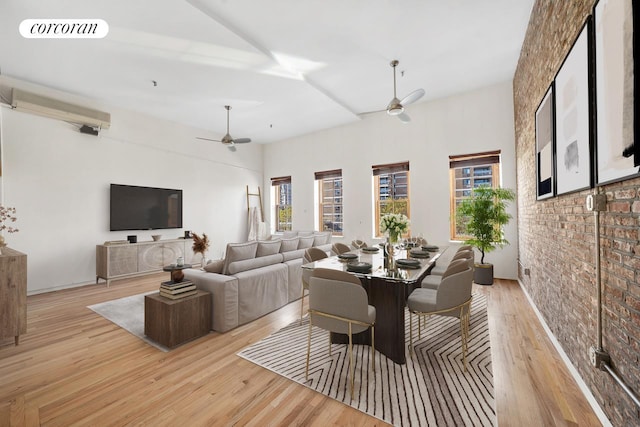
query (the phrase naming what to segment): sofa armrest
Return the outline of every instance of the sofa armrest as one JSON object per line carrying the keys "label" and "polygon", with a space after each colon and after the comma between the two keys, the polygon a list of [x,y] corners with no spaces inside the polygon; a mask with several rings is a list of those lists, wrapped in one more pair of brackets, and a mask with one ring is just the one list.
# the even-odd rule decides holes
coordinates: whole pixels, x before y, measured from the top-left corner
{"label": "sofa armrest", "polygon": [[212,303],[212,330],[220,332],[225,332],[238,326],[238,279],[233,276],[228,276],[215,273],[211,273],[198,269],[183,269],[185,278],[194,282],[197,288],[211,293]]}

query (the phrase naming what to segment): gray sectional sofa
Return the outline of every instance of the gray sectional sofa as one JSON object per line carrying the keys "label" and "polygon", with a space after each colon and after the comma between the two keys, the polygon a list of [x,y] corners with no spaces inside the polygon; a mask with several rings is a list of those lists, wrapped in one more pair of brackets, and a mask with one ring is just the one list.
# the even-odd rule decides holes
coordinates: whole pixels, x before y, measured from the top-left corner
{"label": "gray sectional sofa", "polygon": [[227,244],[225,259],[215,261],[207,265],[202,269],[184,269],[185,278],[194,282],[197,288],[210,292],[212,300],[212,329],[219,332],[225,332],[256,319],[285,305],[301,297],[301,288],[303,256],[306,249],[314,246],[331,253],[331,232],[286,232],[280,237],[275,237],[267,241],[255,241],[243,243]]}

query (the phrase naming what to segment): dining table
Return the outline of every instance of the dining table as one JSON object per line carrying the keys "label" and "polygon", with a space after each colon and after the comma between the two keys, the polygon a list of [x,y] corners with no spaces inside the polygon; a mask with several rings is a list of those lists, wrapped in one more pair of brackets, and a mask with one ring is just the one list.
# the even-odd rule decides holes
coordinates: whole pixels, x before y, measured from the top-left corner
{"label": "dining table", "polygon": [[[413,290],[420,287],[423,279],[427,276],[446,247],[433,247],[430,251],[419,251],[415,249],[396,247],[391,260],[385,253],[383,246],[376,251],[372,248],[359,249],[301,265],[304,270],[312,270],[319,268],[347,271],[357,276],[368,294],[368,303],[376,308],[375,337],[375,349],[397,364],[406,364],[405,313],[406,300]],[[371,334],[367,331],[353,335],[353,344],[371,345]],[[331,343],[348,343],[348,335],[331,333]],[[367,263],[372,267],[368,270],[363,269]],[[411,254],[420,252],[420,258]],[[409,260],[415,260],[411,266]]]}

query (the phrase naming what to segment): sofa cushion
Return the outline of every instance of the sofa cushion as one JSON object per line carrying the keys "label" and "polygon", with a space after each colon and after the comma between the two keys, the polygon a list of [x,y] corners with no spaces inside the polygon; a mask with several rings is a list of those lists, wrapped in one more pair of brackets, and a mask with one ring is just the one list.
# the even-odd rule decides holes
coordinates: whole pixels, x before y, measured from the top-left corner
{"label": "sofa cushion", "polygon": [[293,251],[298,249],[299,239],[296,237],[294,238],[283,239],[279,242],[281,242],[280,251],[282,253]]}
{"label": "sofa cushion", "polygon": [[312,236],[314,235],[314,231],[298,231],[297,236],[300,237],[305,237]]}
{"label": "sofa cushion", "polygon": [[248,259],[254,258],[256,254],[258,242],[252,241],[253,242],[242,243],[228,244],[226,250],[225,261],[223,269],[223,274],[229,274],[228,268],[231,263]]}
{"label": "sofa cushion", "polygon": [[314,242],[313,246],[320,246],[325,244],[330,243],[331,237],[331,232],[318,232],[314,234]]}
{"label": "sofa cushion", "polygon": [[311,236],[299,237],[299,240],[298,249],[304,249],[312,247],[314,244],[314,240],[315,238],[312,234]]}
{"label": "sofa cushion", "polygon": [[207,264],[203,267],[204,271],[211,273],[222,273],[224,265],[224,259],[219,259],[221,260],[214,260]]}
{"label": "sofa cushion", "polygon": [[227,266],[227,270],[229,275],[234,275],[240,272],[256,269],[266,266],[274,264],[278,264],[282,262],[283,258],[283,254],[275,254],[271,255],[243,260],[237,261],[231,263]]}
{"label": "sofa cushion", "polygon": [[286,262],[290,260],[297,259],[302,259],[306,250],[307,249],[296,249],[298,250],[290,251],[282,253],[283,257],[283,262]]}
{"label": "sofa cushion", "polygon": [[283,231],[282,236],[283,239],[288,239],[293,238],[298,236],[298,232],[296,231]]}
{"label": "sofa cushion", "polygon": [[275,254],[279,253],[281,244],[281,240],[275,240],[271,241],[258,241],[258,244],[256,253],[256,257],[261,257]]}

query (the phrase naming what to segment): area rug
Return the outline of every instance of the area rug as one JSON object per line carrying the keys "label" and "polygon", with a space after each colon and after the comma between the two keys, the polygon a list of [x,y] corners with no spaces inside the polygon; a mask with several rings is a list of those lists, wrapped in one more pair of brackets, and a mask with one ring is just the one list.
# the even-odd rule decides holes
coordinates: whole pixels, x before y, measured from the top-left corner
{"label": "area rug", "polygon": [[[407,363],[400,366],[376,351],[375,374],[370,370],[370,350],[368,346],[354,345],[354,400],[350,399],[347,345],[333,344],[331,357],[328,350],[328,332],[314,327],[312,335],[309,381],[305,382],[305,369],[308,329],[308,320],[295,322],[237,354],[243,358],[388,423],[399,426],[488,426],[496,424],[491,352],[487,318],[486,296],[474,293],[471,316],[469,350],[467,355],[468,371],[463,371],[459,323],[458,319],[439,316],[430,317],[422,328],[422,340],[414,342],[415,352],[413,357],[407,356]],[[406,338],[409,343],[409,314],[406,310]],[[417,321],[414,321],[414,338],[417,338]]]}
{"label": "area rug", "polygon": [[131,296],[92,305],[87,307],[93,311],[151,345],[162,351],[167,352],[169,349],[147,338],[144,334],[144,296],[158,291],[152,291],[145,293]]}

